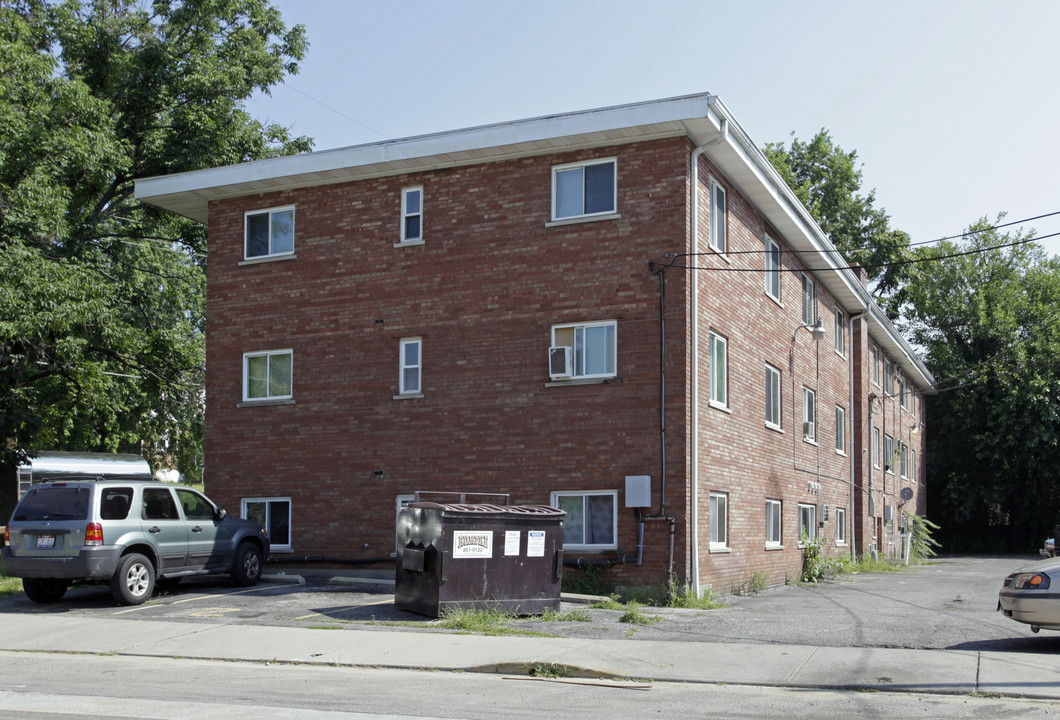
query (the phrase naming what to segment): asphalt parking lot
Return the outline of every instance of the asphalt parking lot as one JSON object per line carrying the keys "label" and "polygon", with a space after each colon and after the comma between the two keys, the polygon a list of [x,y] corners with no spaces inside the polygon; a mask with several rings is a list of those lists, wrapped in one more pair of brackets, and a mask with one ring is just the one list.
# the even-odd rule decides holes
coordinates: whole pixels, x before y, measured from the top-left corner
{"label": "asphalt parking lot", "polygon": [[[1036,558],[953,556],[897,573],[862,574],[820,584],[771,587],[754,596],[722,596],[724,607],[710,611],[647,607],[643,614],[658,619],[651,624],[620,623],[621,611],[600,609],[564,601],[561,612],[579,611],[574,619],[545,621],[532,618],[513,619],[510,628],[560,637],[809,645],[851,647],[998,650],[1060,654],[1060,633],[1045,631],[1038,634],[996,612],[998,590],[1004,575]],[[104,586],[76,587],[55,605],[35,605],[21,594],[0,598],[0,614],[26,613],[116,617],[130,620],[155,620],[296,626],[311,628],[435,632],[440,629],[429,619],[397,609],[390,593],[367,591],[356,586],[329,584],[327,577],[308,577],[304,584],[294,583],[290,575],[282,582],[266,582],[251,588],[236,588],[224,579],[186,580],[173,590],[160,592],[145,605],[116,607]]]}

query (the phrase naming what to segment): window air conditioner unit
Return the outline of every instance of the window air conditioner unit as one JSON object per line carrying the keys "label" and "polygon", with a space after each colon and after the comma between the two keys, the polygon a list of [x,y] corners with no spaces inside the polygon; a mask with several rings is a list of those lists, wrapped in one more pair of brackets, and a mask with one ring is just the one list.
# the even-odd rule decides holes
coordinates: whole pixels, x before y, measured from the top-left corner
{"label": "window air conditioner unit", "polygon": [[555,346],[549,348],[549,373],[551,378],[556,379],[569,378],[573,377],[573,365],[572,348],[568,346]]}
{"label": "window air conditioner unit", "polygon": [[804,438],[812,438],[814,435],[814,424],[811,422],[804,422],[803,427],[803,432]]}

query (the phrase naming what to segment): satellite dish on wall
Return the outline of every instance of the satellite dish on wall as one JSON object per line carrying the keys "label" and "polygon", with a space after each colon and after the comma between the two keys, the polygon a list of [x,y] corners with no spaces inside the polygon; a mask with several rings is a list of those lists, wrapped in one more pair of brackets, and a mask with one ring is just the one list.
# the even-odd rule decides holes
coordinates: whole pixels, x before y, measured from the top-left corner
{"label": "satellite dish on wall", "polygon": [[913,488],[906,487],[901,490],[900,495],[901,499],[905,502],[909,501],[913,498],[914,494]]}

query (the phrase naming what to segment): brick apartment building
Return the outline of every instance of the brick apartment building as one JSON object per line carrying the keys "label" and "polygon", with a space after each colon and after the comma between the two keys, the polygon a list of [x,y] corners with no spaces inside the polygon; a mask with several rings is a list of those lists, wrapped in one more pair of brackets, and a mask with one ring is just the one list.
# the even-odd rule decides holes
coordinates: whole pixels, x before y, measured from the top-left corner
{"label": "brick apartment building", "polygon": [[932,376],[872,300],[858,271],[849,268],[717,96],[705,94],[467,129],[143,180],[136,184],[139,199],[209,224],[205,479],[212,496],[269,526],[275,555],[371,561],[393,554],[395,509],[415,491],[507,493],[512,504],[552,504],[567,510],[565,558],[613,561],[619,581],[659,583],[671,568],[682,582],[726,590],[762,570],[774,584],[800,572],[802,534],[824,536],[832,553],[885,552],[902,512],[923,512],[923,394],[931,392]]}

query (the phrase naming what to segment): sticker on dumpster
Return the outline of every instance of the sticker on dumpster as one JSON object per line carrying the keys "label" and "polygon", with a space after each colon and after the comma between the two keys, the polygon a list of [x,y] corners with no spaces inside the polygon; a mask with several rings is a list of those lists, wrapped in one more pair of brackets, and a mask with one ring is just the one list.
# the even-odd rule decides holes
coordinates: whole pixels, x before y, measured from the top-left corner
{"label": "sticker on dumpster", "polygon": [[492,551],[493,535],[492,531],[454,531],[453,536],[453,545],[452,558],[492,558]]}
{"label": "sticker on dumpster", "polygon": [[520,531],[505,531],[504,556],[518,556],[520,552]]}
{"label": "sticker on dumpster", "polygon": [[527,557],[544,557],[545,551],[545,531],[528,531],[527,552]]}

